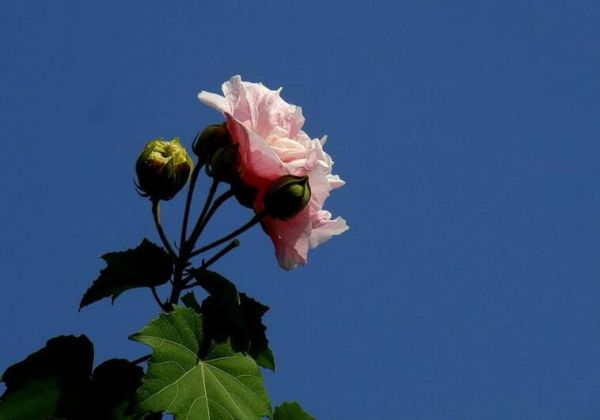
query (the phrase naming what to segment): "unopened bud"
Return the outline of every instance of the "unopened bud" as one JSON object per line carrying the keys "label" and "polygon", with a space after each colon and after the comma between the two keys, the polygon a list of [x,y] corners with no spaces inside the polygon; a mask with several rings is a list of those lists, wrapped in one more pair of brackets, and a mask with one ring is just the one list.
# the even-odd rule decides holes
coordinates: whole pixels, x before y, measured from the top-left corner
{"label": "unopened bud", "polygon": [[150,142],[145,146],[136,163],[136,171],[138,179],[138,187],[142,194],[149,197],[153,200],[170,200],[183,188],[189,177],[193,164],[191,159],[177,137],[170,141],[159,138]]}
{"label": "unopened bud", "polygon": [[230,134],[225,123],[221,124],[208,125],[196,138],[193,143],[192,148],[193,152],[198,156],[199,162],[204,163],[208,160],[211,155],[221,148],[230,145],[232,142]]}
{"label": "unopened bud", "polygon": [[251,209],[254,208],[254,203],[256,196],[258,190],[244,183],[239,179],[231,184],[232,190],[238,202],[243,206]]}
{"label": "unopened bud", "polygon": [[309,202],[311,197],[311,191],[307,176],[301,177],[287,175],[281,177],[271,185],[265,194],[263,199],[266,210],[269,215],[275,218],[283,220],[291,219],[303,210]]}
{"label": "unopened bud", "polygon": [[217,149],[213,154],[209,156],[207,168],[206,170],[208,175],[220,181],[230,183],[236,181],[239,177],[240,156],[237,143]]}

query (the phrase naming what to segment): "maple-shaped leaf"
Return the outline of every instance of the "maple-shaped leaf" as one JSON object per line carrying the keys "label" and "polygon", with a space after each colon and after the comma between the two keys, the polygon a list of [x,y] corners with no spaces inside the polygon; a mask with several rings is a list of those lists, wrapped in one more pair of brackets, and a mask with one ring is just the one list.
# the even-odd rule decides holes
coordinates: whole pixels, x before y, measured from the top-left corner
{"label": "maple-shaped leaf", "polygon": [[223,342],[229,340],[234,350],[249,354],[262,367],[275,371],[275,361],[266,336],[266,326],[262,323],[262,318],[269,308],[243,293],[239,293],[234,284],[219,274],[209,270],[199,269],[191,272],[196,279],[198,284],[210,294],[201,304],[196,304],[193,295],[185,295],[182,299],[186,306],[191,307],[203,315],[203,322],[205,342],[201,352],[205,354],[211,341]]}
{"label": "maple-shaped leaf", "polygon": [[138,392],[139,405],[143,411],[168,412],[174,414],[176,419],[199,420],[242,419],[249,420],[260,419],[271,414],[270,404],[259,368],[252,358],[233,351],[229,343],[214,344],[207,355],[200,357],[199,352],[204,340],[201,315],[189,308],[175,306],[173,312],[162,314],[130,338],[153,347],[153,353],[149,361],[147,373]]}
{"label": "maple-shaped leaf", "polygon": [[85,293],[80,303],[80,309],[90,304],[107,297],[111,297],[113,302],[123,292],[133,288],[158,286],[167,282],[172,274],[173,266],[170,256],[164,249],[145,238],[138,247],[124,251],[104,254],[101,258],[105,260],[107,266],[101,271],[99,276]]}

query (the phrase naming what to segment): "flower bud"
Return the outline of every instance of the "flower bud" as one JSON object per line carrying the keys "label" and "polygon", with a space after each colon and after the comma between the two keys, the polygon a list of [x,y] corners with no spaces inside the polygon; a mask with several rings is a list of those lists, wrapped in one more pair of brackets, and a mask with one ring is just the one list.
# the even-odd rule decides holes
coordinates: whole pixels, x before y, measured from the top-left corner
{"label": "flower bud", "polygon": [[271,185],[265,194],[263,199],[266,210],[270,216],[278,219],[285,220],[291,219],[303,210],[309,202],[311,197],[311,191],[307,176],[301,177],[287,175],[281,177]]}
{"label": "flower bud", "polygon": [[237,144],[232,144],[218,149],[208,157],[208,164],[206,170],[208,175],[220,181],[224,182],[231,183],[239,179],[240,156]]}
{"label": "flower bud", "polygon": [[243,206],[251,209],[254,207],[254,203],[256,196],[258,190],[244,183],[239,179],[234,182],[231,185],[232,190],[238,202]]}
{"label": "flower bud", "polygon": [[232,144],[232,139],[225,123],[221,124],[208,125],[201,133],[199,133],[193,143],[192,148],[193,152],[198,156],[199,162],[204,163],[208,160],[211,155],[221,148]]}
{"label": "flower bud", "polygon": [[189,177],[193,165],[192,161],[184,147],[181,144],[177,137],[170,141],[158,138],[146,144],[136,163],[136,171],[138,179],[137,185],[143,196],[149,197],[153,200],[170,200],[183,188]]}

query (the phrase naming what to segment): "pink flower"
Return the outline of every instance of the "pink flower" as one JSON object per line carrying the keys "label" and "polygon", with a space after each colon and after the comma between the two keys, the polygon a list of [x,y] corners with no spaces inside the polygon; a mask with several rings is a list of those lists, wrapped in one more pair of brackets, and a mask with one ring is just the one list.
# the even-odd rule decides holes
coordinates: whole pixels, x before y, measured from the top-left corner
{"label": "pink flower", "polygon": [[238,144],[241,157],[241,175],[242,181],[258,190],[253,209],[258,212],[264,209],[263,195],[273,182],[283,175],[308,176],[311,193],[309,204],[298,214],[289,220],[280,220],[267,216],[262,221],[263,228],[273,241],[279,265],[287,270],[306,264],[308,251],[334,236],[342,233],[348,229],[346,222],[340,217],[333,219],[331,213],[322,208],[331,190],[343,186],[344,182],[336,175],[331,175],[333,160],[323,149],[326,139],[311,139],[302,129],[305,120],[300,107],[289,104],[280,97],[281,89],[271,90],[259,83],[243,82],[239,76],[235,76],[221,86],[225,97],[202,91],[198,96],[202,102],[224,113],[233,141]]}

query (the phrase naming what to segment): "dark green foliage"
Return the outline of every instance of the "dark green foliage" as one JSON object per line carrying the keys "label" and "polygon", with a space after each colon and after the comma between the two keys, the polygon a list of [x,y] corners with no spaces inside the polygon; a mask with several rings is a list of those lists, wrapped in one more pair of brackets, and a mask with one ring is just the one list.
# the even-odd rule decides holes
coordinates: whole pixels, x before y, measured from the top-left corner
{"label": "dark green foliage", "polygon": [[114,359],[102,363],[92,373],[93,359],[93,345],[86,336],[59,336],[48,341],[44,348],[32,354],[22,361],[8,368],[1,378],[7,389],[0,399],[0,419],[25,419],[64,418],[70,420],[104,420],[108,419],[125,420],[142,418],[144,416],[133,413],[136,391],[141,383],[143,373],[142,369],[126,360]]}
{"label": "dark green foliage", "polygon": [[194,270],[193,273],[199,285],[210,294],[199,306],[194,297],[189,295],[184,296],[183,302],[203,315],[203,326],[205,341],[200,354],[204,354],[208,351],[211,341],[222,342],[229,340],[234,351],[242,352],[253,357],[260,366],[271,370],[275,369],[274,357],[269,347],[266,335],[266,327],[262,322],[262,318],[269,308],[244,294],[238,292],[234,284],[219,274],[208,270]]}
{"label": "dark green foliage", "polygon": [[148,366],[148,371],[138,392],[139,406],[146,411],[166,411],[174,414],[177,419],[200,420],[233,419],[258,420],[271,413],[270,404],[259,368],[252,358],[233,351],[228,343],[214,344],[206,356],[198,356],[204,341],[201,316],[191,309],[175,306],[172,313],[164,313],[130,338],[153,347],[153,353]]}
{"label": "dark green foliage", "polygon": [[311,416],[303,410],[301,406],[296,402],[285,402],[276,408],[273,416],[273,420],[317,420]]}
{"label": "dark green foliage", "polygon": [[90,304],[107,297],[111,297],[113,302],[123,292],[133,288],[158,286],[167,282],[172,274],[173,268],[171,259],[166,251],[162,248],[146,239],[144,239],[138,247],[124,251],[107,253],[102,256],[108,266],[100,272],[100,275],[86,292],[81,300],[80,309]]}

